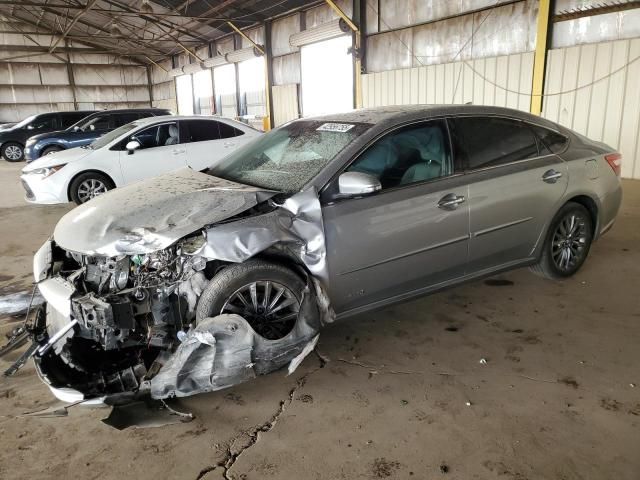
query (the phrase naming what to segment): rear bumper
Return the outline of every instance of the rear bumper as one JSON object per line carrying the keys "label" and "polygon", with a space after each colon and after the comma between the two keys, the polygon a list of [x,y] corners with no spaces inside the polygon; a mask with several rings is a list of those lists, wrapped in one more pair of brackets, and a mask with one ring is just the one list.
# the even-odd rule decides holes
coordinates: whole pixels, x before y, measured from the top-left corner
{"label": "rear bumper", "polygon": [[601,212],[598,224],[598,237],[608,232],[614,224],[618,213],[620,209],[623,195],[621,183],[618,183],[617,187],[601,199]]}

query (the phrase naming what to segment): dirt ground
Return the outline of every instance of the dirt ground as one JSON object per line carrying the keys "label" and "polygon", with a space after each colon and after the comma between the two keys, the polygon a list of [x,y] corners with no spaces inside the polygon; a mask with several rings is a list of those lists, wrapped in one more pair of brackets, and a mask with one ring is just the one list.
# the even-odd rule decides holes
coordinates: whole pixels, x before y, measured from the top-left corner
{"label": "dirt ground", "polygon": [[[639,479],[640,465],[640,182],[625,181],[625,203],[614,229],[594,245],[585,267],[573,279],[552,283],[520,270],[332,325],[321,333],[318,351],[329,361],[324,365],[317,355],[310,355],[290,378],[280,371],[232,389],[182,400],[175,405],[196,415],[194,421],[159,428],[116,430],[102,423],[110,409],[73,407],[66,418],[26,418],[22,414],[56,404],[48,389],[40,383],[30,363],[12,378],[0,380],[0,477],[4,479],[92,478],[181,479],[345,479],[366,478],[471,479]],[[71,206],[37,207],[24,204],[16,176],[20,166],[4,162],[0,162],[0,297],[30,289],[32,253],[43,243],[60,217]],[[0,331],[4,333],[21,320],[6,315],[0,319]],[[0,360],[3,371],[21,352],[14,352]]]}

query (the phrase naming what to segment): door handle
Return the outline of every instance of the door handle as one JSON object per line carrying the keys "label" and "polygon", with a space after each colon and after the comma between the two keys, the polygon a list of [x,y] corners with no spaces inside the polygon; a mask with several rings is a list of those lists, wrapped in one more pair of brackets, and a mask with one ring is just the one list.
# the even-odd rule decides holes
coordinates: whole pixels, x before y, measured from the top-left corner
{"label": "door handle", "polygon": [[178,149],[172,151],[173,156],[174,155],[176,155],[180,154],[185,153],[185,150],[176,150]]}
{"label": "door handle", "polygon": [[562,177],[562,173],[560,172],[555,171],[554,169],[550,169],[543,174],[542,179],[544,182],[549,183],[556,183],[557,180]]}
{"label": "door handle", "polygon": [[438,207],[442,209],[451,210],[457,209],[458,205],[466,201],[465,196],[458,196],[454,193],[450,193],[441,198],[438,203]]}
{"label": "door handle", "polygon": [[225,148],[227,148],[235,146],[235,143],[229,142],[225,142],[224,145]]}

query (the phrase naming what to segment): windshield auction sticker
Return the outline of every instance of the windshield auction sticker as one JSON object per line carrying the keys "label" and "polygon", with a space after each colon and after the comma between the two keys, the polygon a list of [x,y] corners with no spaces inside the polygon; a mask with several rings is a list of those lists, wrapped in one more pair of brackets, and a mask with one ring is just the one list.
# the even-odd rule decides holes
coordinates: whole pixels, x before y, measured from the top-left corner
{"label": "windshield auction sticker", "polygon": [[347,132],[355,126],[354,124],[334,123],[325,123],[316,129],[318,131],[322,131],[343,132]]}

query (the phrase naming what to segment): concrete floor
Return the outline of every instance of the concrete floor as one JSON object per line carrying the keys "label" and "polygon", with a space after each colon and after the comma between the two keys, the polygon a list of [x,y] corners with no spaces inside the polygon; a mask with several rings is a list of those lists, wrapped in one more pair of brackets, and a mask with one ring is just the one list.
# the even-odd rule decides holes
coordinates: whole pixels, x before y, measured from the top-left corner
{"label": "concrete floor", "polygon": [[[0,380],[0,479],[84,478],[89,479],[222,478],[228,465],[227,478],[258,479],[448,478],[457,479],[640,479],[640,369],[637,362],[640,331],[640,182],[626,181],[624,207],[613,230],[594,246],[583,270],[565,282],[548,282],[522,269],[499,277],[503,282],[480,281],[330,326],[321,334],[319,350],[330,361],[322,368],[318,357],[311,354],[290,378],[280,371],[226,391],[184,399],[177,404],[182,410],[193,412],[197,418],[189,423],[155,428],[118,431],[99,422],[109,414],[108,409],[70,408],[68,418],[32,418],[19,415],[56,404],[29,364],[13,378]],[[16,178],[19,166],[0,163],[0,296],[29,289],[32,254],[51,232],[56,220],[71,207],[37,207],[24,205]],[[20,320],[6,316],[0,320],[3,333]],[[18,353],[0,360],[2,371]]]}

